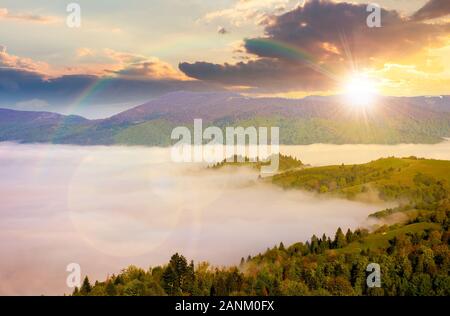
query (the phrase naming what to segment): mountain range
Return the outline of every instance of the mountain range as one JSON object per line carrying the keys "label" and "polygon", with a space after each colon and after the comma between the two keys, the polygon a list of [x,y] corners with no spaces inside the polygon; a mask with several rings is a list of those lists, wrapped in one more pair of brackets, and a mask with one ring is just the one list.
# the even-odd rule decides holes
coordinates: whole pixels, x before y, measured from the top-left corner
{"label": "mountain range", "polygon": [[265,97],[256,98],[228,92],[211,92],[205,93],[181,91],[167,94],[108,118],[92,120],[73,115],[64,115],[47,112],[19,111],[8,109],[0,109],[0,141],[11,141],[23,143],[45,143],[91,145],[111,145],[115,144],[132,145],[167,146],[173,142],[170,137],[173,128],[177,126],[192,128],[194,119],[203,118],[203,128],[213,125],[222,128],[229,126],[280,127],[280,143],[285,144],[331,143],[335,144],[354,143],[392,144],[401,143],[437,143],[450,135],[450,96],[430,97],[380,97],[372,107],[359,108],[349,105],[343,96],[313,96],[300,99],[271,98]]}

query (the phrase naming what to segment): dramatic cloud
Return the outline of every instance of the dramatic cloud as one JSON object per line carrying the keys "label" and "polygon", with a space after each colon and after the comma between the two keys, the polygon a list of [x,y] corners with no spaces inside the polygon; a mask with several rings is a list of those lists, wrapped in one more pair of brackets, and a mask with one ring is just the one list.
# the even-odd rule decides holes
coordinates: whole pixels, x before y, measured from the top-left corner
{"label": "dramatic cloud", "polygon": [[[91,117],[104,117],[147,101],[153,98],[169,92],[182,90],[191,91],[219,91],[224,89],[215,85],[195,80],[189,80],[185,75],[168,64],[155,58],[106,50],[101,56],[109,58],[109,62],[99,65],[95,64],[71,69],[53,69],[47,64],[9,54],[4,46],[0,46],[0,107],[4,107],[16,109],[29,109],[38,105],[39,109],[43,110],[84,115]],[[81,58],[92,57],[97,57],[95,52],[89,49],[82,49],[77,51],[77,56]]]}
{"label": "dramatic cloud", "polygon": [[183,73],[176,69],[171,65],[155,57],[148,57],[136,54],[118,52],[111,50],[106,50],[106,55],[117,62],[120,69],[112,72],[120,76],[128,78],[149,79],[183,80],[189,80]]}
{"label": "dramatic cloud", "polygon": [[38,72],[48,70],[49,67],[47,63],[41,62],[37,62],[29,58],[23,58],[8,53],[6,46],[0,45],[0,68],[11,68],[29,71],[34,71]]}
{"label": "dramatic cloud", "polygon": [[0,20],[2,19],[24,21],[26,22],[41,23],[45,24],[57,22],[61,19],[51,16],[44,16],[36,14],[30,13],[12,13],[6,8],[0,8]]}
{"label": "dramatic cloud", "polygon": [[114,72],[117,74],[124,77],[139,78],[165,79],[177,79],[184,80],[189,79],[181,73],[175,69],[169,64],[161,61],[157,58],[140,63],[132,64],[121,70]]}
{"label": "dramatic cloud", "polygon": [[450,1],[446,0],[430,0],[426,5],[416,12],[413,16],[414,19],[419,20],[424,20],[442,17],[450,14]]}
{"label": "dramatic cloud", "polygon": [[181,63],[178,67],[189,76],[198,79],[219,82],[223,84],[286,91],[298,89],[310,91],[332,89],[341,84],[341,78],[358,69],[383,67],[384,63],[400,63],[406,59],[413,58],[425,61],[430,49],[446,46],[450,30],[450,23],[442,24],[428,24],[401,16],[398,12],[382,9],[381,16],[382,28],[369,28],[366,22],[368,15],[366,4],[338,3],[326,0],[310,0],[303,5],[289,12],[276,17],[265,28],[265,37],[244,40],[247,53],[255,55],[258,59],[243,63],[219,65],[205,62]]}
{"label": "dramatic cloud", "polygon": [[233,86],[253,88],[263,88],[265,92],[275,92],[279,90],[294,90],[299,89],[311,91],[319,89],[327,89],[333,84],[332,80],[315,71],[307,66],[299,63],[294,64],[287,61],[264,58],[256,60],[251,60],[247,62],[240,62],[236,64],[227,64],[221,65],[204,62],[188,63],[184,63],[180,64],[180,69],[190,77],[197,78],[205,81],[216,82],[229,86]]}
{"label": "dramatic cloud", "polygon": [[[77,51],[77,58],[83,61],[92,59],[94,62],[90,64],[86,64],[88,69],[95,74],[100,75],[113,75],[124,78],[131,79],[169,80],[189,80],[188,77],[168,63],[161,60],[155,57],[149,57],[138,54],[125,52],[121,52],[110,49],[105,49],[98,51],[87,48],[79,48]],[[98,64],[99,60],[104,61],[100,64]]]}

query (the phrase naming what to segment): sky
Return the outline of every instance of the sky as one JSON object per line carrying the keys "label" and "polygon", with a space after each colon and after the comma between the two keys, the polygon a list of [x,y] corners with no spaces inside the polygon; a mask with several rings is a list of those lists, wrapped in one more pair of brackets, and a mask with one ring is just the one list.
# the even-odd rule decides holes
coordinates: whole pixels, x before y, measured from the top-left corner
{"label": "sky", "polygon": [[[205,91],[229,90],[255,96],[303,97],[310,95],[329,95],[341,93],[348,82],[361,76],[369,78],[380,94],[400,96],[450,94],[450,0],[377,0],[381,8],[381,28],[369,28],[366,23],[367,15],[367,1],[295,0],[156,0],[100,1],[78,0],[81,10],[81,28],[70,28],[66,22],[68,14],[66,7],[72,1],[30,0],[2,0],[0,4],[0,106],[20,109],[45,110],[106,115],[169,92],[178,90]],[[95,106],[96,113],[90,111]]]}

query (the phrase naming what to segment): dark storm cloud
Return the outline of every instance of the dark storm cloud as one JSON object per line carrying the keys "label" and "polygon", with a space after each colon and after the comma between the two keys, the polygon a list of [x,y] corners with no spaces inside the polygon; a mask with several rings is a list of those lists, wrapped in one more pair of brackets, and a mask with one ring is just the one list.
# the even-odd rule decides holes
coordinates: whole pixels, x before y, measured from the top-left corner
{"label": "dark storm cloud", "polygon": [[440,47],[450,32],[450,24],[429,24],[403,17],[398,12],[382,9],[381,14],[382,28],[371,28],[367,26],[367,4],[337,3],[326,0],[310,0],[300,7],[277,17],[265,27],[265,36],[261,38],[245,39],[246,52],[256,56],[256,60],[239,63],[235,65],[227,64],[221,65],[204,62],[182,63],[178,66],[186,75],[198,79],[218,82],[230,85],[248,85],[258,88],[270,88],[281,91],[297,89],[302,90],[321,90],[333,87],[339,77],[350,72],[354,66],[360,64],[366,66],[382,65],[386,62],[394,63],[410,56],[420,54],[432,47]]}
{"label": "dark storm cloud", "polygon": [[[450,24],[440,25],[433,25],[409,20],[402,17],[395,11],[389,11],[382,9],[381,16],[382,28],[369,28],[366,22],[368,15],[366,4],[337,3],[321,0],[310,0],[304,6],[280,16],[273,25],[266,27],[266,36],[271,39],[292,45],[310,54],[315,59],[321,62],[338,61],[340,57],[345,57],[345,51],[349,50],[356,60],[366,62],[370,59],[375,58],[384,59],[388,58],[393,59],[403,57],[407,54],[415,54],[442,40],[450,33]],[[259,47],[251,44],[253,40],[247,40],[246,45],[247,51],[262,57],[284,57],[275,55],[271,47]]]}
{"label": "dark storm cloud", "polygon": [[427,3],[413,15],[413,18],[417,20],[423,20],[436,18],[445,16],[450,14],[450,1],[448,0],[431,0]]}
{"label": "dark storm cloud", "polygon": [[[300,88],[306,90],[325,89],[332,83],[330,78],[321,76],[321,74],[302,64],[292,64],[287,61],[262,58],[257,60],[245,62],[240,62],[236,64],[226,64],[222,65],[204,62],[188,63],[184,63],[180,64],[180,69],[188,76],[211,82],[217,82],[229,86],[245,86],[249,87],[262,88],[267,92],[275,92],[281,88],[290,90]],[[305,80],[300,77],[306,77],[310,80]],[[300,81],[294,79],[299,76]]]}

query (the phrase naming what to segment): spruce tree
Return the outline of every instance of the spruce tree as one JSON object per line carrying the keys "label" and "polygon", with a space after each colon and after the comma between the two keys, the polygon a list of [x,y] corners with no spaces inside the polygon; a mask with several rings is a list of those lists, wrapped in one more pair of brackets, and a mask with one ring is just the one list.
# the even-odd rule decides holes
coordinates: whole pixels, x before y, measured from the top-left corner
{"label": "spruce tree", "polygon": [[79,292],[80,292],[81,295],[89,295],[92,289],[92,287],[87,276],[85,277]]}
{"label": "spruce tree", "polygon": [[341,248],[345,246],[347,244],[346,241],[345,235],[343,233],[341,228],[339,227],[336,233],[334,242],[335,248]]}
{"label": "spruce tree", "polygon": [[107,296],[115,296],[117,295],[117,291],[115,287],[113,282],[109,280],[106,283],[105,291]]}
{"label": "spruce tree", "polygon": [[348,228],[346,235],[345,235],[347,243],[349,243],[353,242],[354,239],[352,231],[349,229]]}

